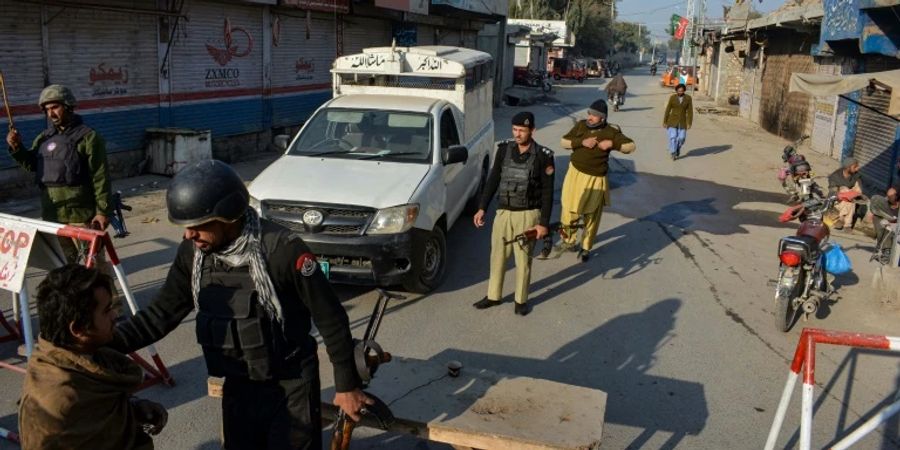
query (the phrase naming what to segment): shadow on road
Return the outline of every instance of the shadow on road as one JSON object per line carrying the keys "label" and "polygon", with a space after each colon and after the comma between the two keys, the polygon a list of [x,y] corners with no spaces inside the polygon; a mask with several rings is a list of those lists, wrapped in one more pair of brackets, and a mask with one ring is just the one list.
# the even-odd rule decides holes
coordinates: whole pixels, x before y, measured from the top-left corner
{"label": "shadow on road", "polygon": [[717,154],[722,153],[729,150],[733,148],[733,146],[729,144],[721,145],[704,147],[691,150],[684,155],[684,158],[697,157]]}
{"label": "shadow on road", "polygon": [[699,434],[705,427],[709,413],[703,385],[697,382],[667,378],[649,374],[656,361],[655,353],[671,340],[677,313],[683,303],[680,299],[668,298],[649,306],[645,310],[616,317],[575,340],[561,347],[546,359],[536,359],[448,349],[430,359],[442,363],[451,360],[461,361],[464,366],[483,368],[511,375],[532,377],[607,391],[606,422],[642,429],[641,433],[627,448],[640,448],[659,432],[672,434],[660,448],[674,449],[685,436]]}

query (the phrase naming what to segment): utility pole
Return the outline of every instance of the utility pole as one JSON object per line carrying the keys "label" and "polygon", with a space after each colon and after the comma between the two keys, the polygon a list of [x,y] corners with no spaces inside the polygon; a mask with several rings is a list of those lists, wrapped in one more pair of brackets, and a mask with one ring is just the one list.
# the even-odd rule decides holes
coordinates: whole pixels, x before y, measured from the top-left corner
{"label": "utility pole", "polygon": [[639,63],[643,64],[643,57],[644,49],[642,43],[642,23],[638,23],[639,30],[638,31],[639,54]]}
{"label": "utility pole", "polygon": [[691,39],[692,41],[695,22],[695,0],[687,0],[686,11],[685,17],[688,21],[687,27],[682,39],[681,65],[689,65],[694,64],[690,61],[691,43]]}

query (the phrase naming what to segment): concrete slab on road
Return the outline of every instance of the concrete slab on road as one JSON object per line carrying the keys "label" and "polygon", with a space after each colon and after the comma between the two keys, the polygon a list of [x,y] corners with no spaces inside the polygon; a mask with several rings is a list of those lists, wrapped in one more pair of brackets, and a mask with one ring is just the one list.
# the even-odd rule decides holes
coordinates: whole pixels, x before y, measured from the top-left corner
{"label": "concrete slab on road", "polygon": [[[609,118],[637,142],[638,151],[630,155],[615,154],[611,168],[612,204],[605,210],[592,260],[583,265],[567,254],[555,261],[534,261],[530,316],[514,316],[511,298],[513,271],[507,273],[507,304],[479,312],[470,305],[486,293],[490,231],[475,229],[465,217],[449,231],[447,281],[434,293],[391,304],[378,339],[386,350],[407,357],[433,361],[460,360],[467,366],[605,391],[609,394],[603,436],[604,448],[687,448],[692,449],[761,448],[771,422],[802,325],[881,334],[897,334],[898,313],[875,300],[869,281],[876,267],[866,264],[872,243],[861,235],[836,233],[833,238],[843,245],[854,263],[853,273],[833,280],[839,299],[787,334],[775,330],[773,312],[774,280],[777,274],[776,240],[794,232],[795,226],[776,221],[786,199],[775,177],[785,141],[735,117],[697,114],[681,159],[673,162],[667,156],[661,111],[670,92],[642,73],[626,73],[630,91],[623,109]],[[824,347],[819,350],[814,447],[825,447],[884,404],[898,387],[897,358],[891,355]],[[170,424],[155,441],[160,449],[218,448],[219,403],[205,396],[205,369],[191,324],[187,322],[157,345],[179,384],[173,388],[155,387],[141,393],[170,407]],[[159,189],[128,217],[132,236],[116,241],[140,303],[149,302],[164,277],[182,231],[166,224]],[[554,97],[528,107],[495,109],[496,139],[509,138],[511,115],[527,108],[537,115],[536,141],[556,150],[558,196],[570,154],[557,146],[560,138],[601,94],[596,79],[582,84],[556,84]],[[355,335],[361,335],[375,294],[367,289],[338,286],[338,292],[350,316]],[[362,429],[355,448],[422,449],[447,447]],[[21,377],[0,371],[0,427],[14,427]],[[894,421],[857,444],[860,449],[897,448],[899,423]],[[796,445],[799,409],[796,396],[778,445]],[[838,163],[804,148],[817,174],[828,174]],[[2,357],[11,357],[15,350],[1,345]],[[143,218],[159,218],[161,222],[141,223]]]}

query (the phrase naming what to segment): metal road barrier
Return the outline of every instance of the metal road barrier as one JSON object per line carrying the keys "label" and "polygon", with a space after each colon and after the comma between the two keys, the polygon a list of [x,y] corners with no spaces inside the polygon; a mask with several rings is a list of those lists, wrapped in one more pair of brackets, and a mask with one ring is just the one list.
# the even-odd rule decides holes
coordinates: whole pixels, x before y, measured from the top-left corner
{"label": "metal road barrier", "polygon": [[[801,334],[777,411],[765,445],[765,450],[773,450],[782,427],[793,389],[803,369],[803,377],[800,438],[800,450],[809,450],[811,446],[815,376],[815,350],[817,344],[826,344],[900,352],[900,337],[896,337],[806,328],[804,328]],[[845,437],[832,446],[833,450],[846,449],[893,416],[900,412],[900,391],[898,391],[892,404],[884,408]]]}
{"label": "metal road barrier", "polygon": [[[11,271],[24,273],[24,269],[40,259],[45,269],[65,265],[65,260],[53,239],[57,237],[73,239],[86,244],[88,249],[84,261],[85,266],[92,267],[97,263],[97,256],[105,251],[132,314],[136,314],[139,309],[120,260],[113,246],[111,238],[107,232],[55,223],[0,213],[0,223],[4,224],[5,235],[0,236],[0,251],[7,247],[21,244],[19,248],[7,251],[7,253],[23,250],[28,246],[28,251],[37,250],[38,254],[31,254],[25,258],[21,265],[13,265]],[[154,384],[161,383],[171,386],[175,383],[153,345],[149,345],[147,349],[152,359],[153,365],[135,352],[128,355],[146,371],[145,381],[140,388],[144,388]],[[25,284],[21,283],[21,290],[13,295],[16,302],[21,335],[25,343],[26,356],[30,357],[34,344],[28,294]],[[0,368],[23,372],[22,367],[0,362]],[[11,242],[15,236],[31,236],[20,241]]]}

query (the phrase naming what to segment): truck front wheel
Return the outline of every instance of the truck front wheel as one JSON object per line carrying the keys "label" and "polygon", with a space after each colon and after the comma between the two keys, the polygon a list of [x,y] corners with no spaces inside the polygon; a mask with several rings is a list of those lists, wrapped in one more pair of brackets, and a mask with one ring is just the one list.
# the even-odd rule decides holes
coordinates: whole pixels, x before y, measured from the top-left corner
{"label": "truck front wheel", "polygon": [[444,279],[446,267],[446,240],[444,231],[440,226],[436,227],[426,236],[420,244],[415,246],[412,264],[412,273],[409,279],[404,283],[404,287],[407,291],[415,293],[427,293],[437,288]]}

